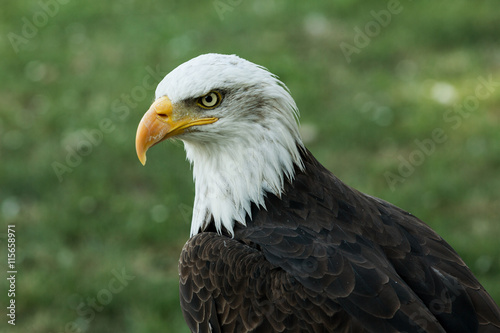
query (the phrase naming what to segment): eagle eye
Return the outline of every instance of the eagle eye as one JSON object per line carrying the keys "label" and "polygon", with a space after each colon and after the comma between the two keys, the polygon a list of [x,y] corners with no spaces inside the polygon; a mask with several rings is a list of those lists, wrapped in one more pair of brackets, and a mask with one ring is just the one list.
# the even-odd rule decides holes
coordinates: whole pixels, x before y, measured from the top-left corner
{"label": "eagle eye", "polygon": [[216,107],[221,103],[222,99],[222,98],[221,94],[217,91],[212,91],[202,96],[197,99],[197,104],[201,107],[207,109],[212,109]]}

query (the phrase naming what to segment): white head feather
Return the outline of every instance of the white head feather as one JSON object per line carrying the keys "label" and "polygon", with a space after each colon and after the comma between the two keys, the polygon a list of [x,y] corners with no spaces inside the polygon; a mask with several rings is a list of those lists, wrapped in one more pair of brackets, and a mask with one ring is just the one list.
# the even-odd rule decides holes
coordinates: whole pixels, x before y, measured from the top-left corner
{"label": "white head feather", "polygon": [[191,230],[191,236],[203,231],[212,218],[219,233],[223,227],[232,235],[235,222],[245,224],[245,215],[251,213],[251,203],[264,207],[266,191],[280,196],[286,178],[290,179],[294,178],[294,164],[303,169],[299,148],[303,146],[297,126],[297,107],[286,86],[264,68],[234,55],[206,54],[192,59],[176,68],[163,79],[156,89],[156,99],[167,95],[173,105],[182,105],[183,101],[195,99],[213,90],[221,91],[223,95],[223,102],[213,110],[205,110],[207,117],[216,117],[220,119],[212,124],[196,126],[177,137],[184,142],[188,160],[192,163],[195,183],[195,196]]}

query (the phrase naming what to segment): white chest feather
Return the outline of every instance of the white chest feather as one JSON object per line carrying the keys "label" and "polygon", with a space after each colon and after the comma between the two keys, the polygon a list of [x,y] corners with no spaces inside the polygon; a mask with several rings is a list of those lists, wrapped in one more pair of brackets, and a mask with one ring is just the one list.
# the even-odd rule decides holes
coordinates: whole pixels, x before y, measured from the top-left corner
{"label": "white chest feather", "polygon": [[[297,144],[302,145],[293,135],[284,136],[280,129],[275,129],[266,136],[256,136],[249,140],[243,140],[237,137],[224,145],[184,141],[187,156],[193,165],[193,171],[195,183],[195,197],[191,229],[191,236],[203,231],[212,218],[219,234],[223,226],[232,236],[234,223],[240,223],[245,225],[245,215],[251,215],[251,207],[252,203],[264,208],[264,202],[266,191],[280,196],[286,178],[290,179],[294,178],[294,163],[302,169],[302,164]],[[270,133],[277,133],[276,137],[271,137]]]}

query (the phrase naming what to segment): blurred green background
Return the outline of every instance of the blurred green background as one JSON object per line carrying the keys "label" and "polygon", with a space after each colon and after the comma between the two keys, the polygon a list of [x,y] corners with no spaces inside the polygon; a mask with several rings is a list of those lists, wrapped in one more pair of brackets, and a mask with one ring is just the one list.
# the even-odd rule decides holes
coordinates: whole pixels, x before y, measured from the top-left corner
{"label": "blurred green background", "polygon": [[[388,200],[423,219],[455,248],[496,301],[500,303],[500,129],[500,24],[497,1],[446,1],[435,3],[416,1],[332,1],[314,2],[277,0],[165,1],[99,1],[95,2],[45,0],[4,2],[0,16],[1,75],[0,104],[0,301],[4,314],[7,304],[7,224],[15,224],[17,242],[16,327],[7,325],[5,313],[0,323],[0,332],[187,332],[179,306],[177,264],[181,248],[189,236],[191,210],[194,193],[192,175],[181,144],[163,143],[148,152],[148,164],[142,168],[135,154],[134,141],[137,124],[153,100],[155,87],[163,75],[190,58],[206,52],[233,53],[267,67],[288,85],[300,109],[302,129],[307,146],[317,158],[345,182],[369,194]],[[437,128],[441,135],[436,140],[432,134]]]}

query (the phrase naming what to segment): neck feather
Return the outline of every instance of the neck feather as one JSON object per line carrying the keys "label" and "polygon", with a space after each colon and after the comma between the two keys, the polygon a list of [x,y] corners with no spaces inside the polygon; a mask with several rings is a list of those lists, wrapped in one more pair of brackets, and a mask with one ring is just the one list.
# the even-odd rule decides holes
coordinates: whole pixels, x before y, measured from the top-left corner
{"label": "neck feather", "polygon": [[290,131],[276,122],[270,131],[263,128],[259,129],[264,135],[256,135],[249,138],[237,136],[223,144],[219,142],[211,143],[195,141],[184,141],[187,157],[193,165],[193,174],[195,182],[195,196],[191,230],[191,236],[206,229],[212,221],[217,231],[221,234],[223,227],[229,234],[234,235],[233,228],[235,223],[245,224],[246,215],[251,216],[251,204],[255,203],[259,207],[265,208],[264,201],[267,191],[279,197],[283,190],[285,180],[293,180],[295,166],[302,170],[304,166],[301,157],[300,151],[303,145],[297,131]]}

